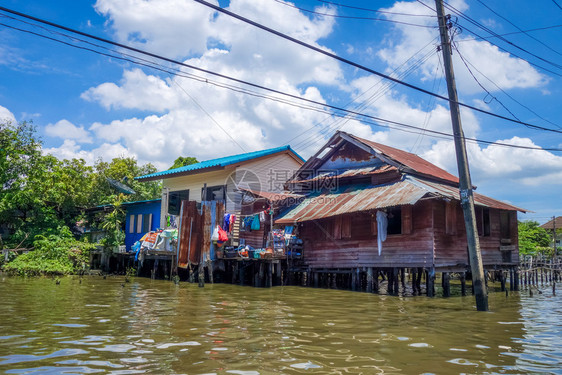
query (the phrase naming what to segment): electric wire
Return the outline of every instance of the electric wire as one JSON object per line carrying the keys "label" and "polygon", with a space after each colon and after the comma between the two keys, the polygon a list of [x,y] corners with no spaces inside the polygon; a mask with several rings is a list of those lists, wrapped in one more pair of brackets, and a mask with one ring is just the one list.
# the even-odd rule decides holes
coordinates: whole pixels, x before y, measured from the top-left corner
{"label": "electric wire", "polygon": [[492,35],[497,37],[504,42],[515,48],[536,58],[550,65],[559,69],[562,69],[562,65],[551,61],[540,56],[512,42],[496,33],[489,28],[468,16],[464,13],[448,3],[444,2],[444,6],[448,9],[469,22],[474,25],[478,27]]}
{"label": "electric wire", "polygon": [[388,14],[404,16],[421,17],[430,17],[434,18],[438,16],[434,15],[418,14],[416,14],[386,11],[378,9],[366,8],[348,5],[329,1],[321,0],[316,0],[319,2],[345,8],[365,11],[379,13],[384,14]]}
{"label": "electric wire", "polygon": [[354,16],[349,16],[333,14],[320,12],[299,7],[291,3],[286,2],[282,0],[272,0],[276,2],[292,8],[300,10],[300,11],[325,17],[338,18],[344,19],[365,20],[372,20],[400,24],[417,27],[426,28],[430,28],[434,29],[438,26],[423,25],[406,22],[387,19],[385,18],[366,17]]}
{"label": "electric wire", "polygon": [[[326,109],[318,108],[311,109],[345,118],[351,114],[359,117],[362,121],[375,126],[380,126],[404,131],[423,130],[432,134],[438,137],[451,138],[455,135],[431,130],[425,130],[419,127],[390,120],[337,107],[295,96],[290,94],[282,93],[288,96],[322,106],[337,110],[338,111],[332,113]],[[9,25],[1,24],[4,26],[29,33],[61,43],[70,46],[90,51],[109,57],[116,58],[136,64],[141,65],[168,73],[170,72],[160,67],[105,53],[88,48],[74,45],[57,39],[27,30],[19,29]],[[474,138],[464,138],[469,142],[508,147],[550,151],[562,151],[562,149],[556,148],[548,148],[525,146],[482,140]],[[138,50],[143,54],[154,55],[154,57],[175,63],[175,61],[167,58],[163,58],[151,53]],[[125,49],[136,50],[132,47],[124,46]],[[275,98],[267,97],[267,99],[279,100],[279,98]],[[188,75],[184,77],[193,79],[192,75]],[[201,82],[209,83],[207,78]],[[103,40],[103,38],[96,37],[93,39]],[[265,88],[266,90],[276,92],[275,90]],[[110,44],[118,45],[118,43],[111,42]],[[191,66],[181,63],[178,65],[184,65]],[[240,91],[246,93],[247,90]],[[266,97],[262,93],[261,97]],[[180,74],[173,73],[175,76]],[[214,75],[221,75],[217,73]]]}
{"label": "electric wire", "polygon": [[510,115],[519,120],[515,114],[511,111],[495,96],[486,88],[485,88],[474,74],[468,65],[465,59],[456,46],[453,42],[452,47],[455,49],[459,55],[459,57],[465,66],[469,73],[476,82],[487,94],[487,96],[489,96],[504,108]]}
{"label": "electric wire", "polygon": [[460,40],[457,40],[457,42],[464,42],[476,40],[487,40],[501,36],[506,36],[519,34],[523,33],[527,33],[535,31],[539,31],[551,29],[558,28],[562,27],[562,23],[558,25],[554,25],[537,28],[522,30],[523,31],[518,31],[500,34],[497,34],[498,36],[478,37],[468,38]]}
{"label": "electric wire", "polygon": [[[483,73],[473,64],[463,56],[458,48],[455,44],[454,47],[458,54],[470,73],[481,87],[492,97],[497,100],[497,98],[491,94],[490,94],[488,90],[483,87],[480,83],[474,76],[471,70],[467,65],[467,64],[478,73],[492,84],[499,90],[513,101],[527,110],[542,120],[551,124],[552,125],[562,129],[562,126],[559,125],[545,118],[527,106],[516,99]],[[500,104],[505,108],[505,107],[501,102]],[[506,110],[510,111],[506,107]]]}
{"label": "electric wire", "polygon": [[530,38],[534,40],[558,55],[562,55],[562,54],[543,42],[537,38],[529,34],[518,26],[505,17],[500,14],[492,9],[482,1],[481,0],[477,0],[480,4],[486,8],[491,12],[505,21],[526,35]]}
{"label": "electric wire", "polygon": [[[366,67],[362,65],[341,57],[317,47],[304,42],[251,20],[203,0],[192,0],[194,1],[249,24],[268,32],[320,53],[349,65],[392,81],[404,86],[426,94],[431,95],[451,103],[454,102],[442,95],[438,95],[420,87],[393,78],[388,75]],[[559,133],[562,133],[558,130],[543,127],[515,120],[508,117],[493,113],[471,105],[460,102],[455,102],[460,106],[482,113],[511,122],[541,130]]]}

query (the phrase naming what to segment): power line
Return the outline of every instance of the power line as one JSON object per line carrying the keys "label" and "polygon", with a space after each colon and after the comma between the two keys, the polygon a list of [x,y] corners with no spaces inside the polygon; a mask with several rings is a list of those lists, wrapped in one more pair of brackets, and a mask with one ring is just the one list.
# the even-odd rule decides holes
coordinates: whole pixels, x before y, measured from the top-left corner
{"label": "power line", "polygon": [[436,26],[423,25],[415,24],[407,22],[392,20],[384,18],[365,17],[355,16],[349,16],[333,14],[328,13],[324,13],[303,8],[302,8],[290,3],[288,3],[282,0],[272,0],[289,7],[305,12],[326,17],[346,19],[365,20],[372,20],[393,23],[406,25],[410,26],[435,29]]}
{"label": "power line", "polygon": [[467,69],[469,73],[476,82],[487,94],[489,96],[494,100],[500,104],[505,110],[515,118],[518,119],[516,115],[512,112],[496,97],[488,90],[483,86],[473,73],[469,66],[455,44],[453,42],[452,44],[453,48],[457,51],[461,60]]}
{"label": "power line", "polygon": [[340,7],[352,9],[378,13],[404,16],[421,17],[429,17],[436,18],[436,15],[415,14],[385,11],[377,9],[358,7],[329,1],[321,0],[316,0],[319,2],[337,6]]}
{"label": "power line", "polygon": [[[447,97],[434,93],[422,88],[396,79],[385,74],[366,67],[362,65],[341,57],[317,47],[309,44],[263,25],[248,19],[244,17],[203,0],[194,0],[194,1],[249,24],[283,38],[332,58],[365,71],[395,82],[402,85],[423,93],[437,97],[448,102],[452,102]],[[541,130],[559,133],[562,132],[557,130],[543,127],[512,119],[507,117],[490,112],[458,101],[457,104],[466,108],[514,123]]]}
{"label": "power line", "polygon": [[[544,121],[549,123],[552,125],[562,129],[561,126],[545,118],[527,106],[516,99],[497,84],[478,69],[477,67],[464,57],[463,57],[461,53],[458,49],[458,46],[455,46],[455,48],[459,54],[459,58],[460,57],[464,63],[469,65],[483,77],[489,81],[492,84],[499,90],[513,101]],[[471,74],[473,73],[468,69]],[[485,88],[485,91],[489,93]]]}
{"label": "power line", "polygon": [[[307,109],[330,114],[337,117],[345,118],[351,114],[359,117],[362,121],[372,125],[379,126],[405,131],[421,130],[433,134],[438,137],[444,137],[451,138],[455,135],[437,131],[424,129],[419,127],[373,116],[311,100],[253,84],[248,85],[255,86],[273,92],[321,106],[336,110],[338,112],[330,112],[326,109],[301,106],[279,98],[249,92],[245,89],[237,88],[224,84],[221,87],[237,90],[242,93],[254,95]],[[94,50],[90,48],[77,46],[63,41],[27,30],[19,29],[9,25],[1,24],[4,26],[29,33],[74,47],[100,54],[105,56],[119,59],[168,73],[171,72],[159,66],[156,66],[122,57],[109,54]],[[524,146],[489,141],[472,138],[464,138],[468,141],[478,143],[516,148],[550,151],[562,151],[562,149]],[[207,79],[188,74],[182,75],[183,74],[171,73],[177,76],[191,79],[195,79],[205,83],[219,85],[218,83],[213,83]],[[191,66],[163,57],[151,53],[138,50],[140,54],[144,54],[189,67]],[[123,46],[123,48],[136,51],[137,49],[114,42],[108,41],[108,44]],[[245,81],[238,80],[227,76],[223,77],[244,83]],[[93,37],[93,39],[105,41],[103,38]],[[87,33],[77,32],[82,35],[89,37]],[[210,72],[209,73],[221,76],[219,73]],[[394,84],[400,81],[393,80]],[[380,123],[388,124],[382,126]],[[205,71],[199,68],[194,69]]]}
{"label": "power line", "polygon": [[480,4],[486,8],[494,14],[507,22],[518,30],[539,43],[559,55],[562,55],[562,54],[543,42],[535,37],[529,34],[516,25],[508,19],[495,11],[483,2],[481,0],[477,0]]}
{"label": "power line", "polygon": [[498,37],[518,34],[531,32],[535,31],[539,31],[562,27],[562,23],[558,25],[547,26],[543,27],[530,29],[514,32],[505,33],[501,34],[497,34],[497,36],[482,37],[466,38],[468,39],[457,40],[457,42],[463,42],[477,40],[487,40]]}
{"label": "power line", "polygon": [[560,9],[562,10],[562,6],[559,4],[558,4],[556,0],[552,0],[555,5]]}
{"label": "power line", "polygon": [[487,32],[497,37],[501,40],[517,49],[518,49],[540,60],[557,68],[562,69],[562,65],[556,63],[537,55],[532,52],[527,50],[510,41],[505,38],[500,36],[492,30],[473,19],[457,9],[453,6],[447,3],[444,3],[447,8],[460,16],[465,19],[469,22]]}
{"label": "power line", "polygon": [[[506,40],[501,35],[494,32],[490,30],[484,30],[493,35],[490,37],[484,37],[464,26],[462,28],[468,31],[473,34],[479,39],[487,40],[493,45],[501,50],[510,54],[542,70],[550,73],[557,76],[562,77],[562,74],[555,72],[551,70],[528,60],[496,44],[492,43],[489,39],[494,38],[498,38],[502,40]],[[461,11],[457,11],[456,15],[457,14],[476,26],[483,29],[487,28],[476,21],[469,19],[469,17],[463,15]],[[415,0],[429,9],[434,10],[420,0]],[[444,5],[450,10],[449,6],[446,4]],[[464,106],[460,102],[459,105]],[[451,12],[455,13],[455,11]]]}

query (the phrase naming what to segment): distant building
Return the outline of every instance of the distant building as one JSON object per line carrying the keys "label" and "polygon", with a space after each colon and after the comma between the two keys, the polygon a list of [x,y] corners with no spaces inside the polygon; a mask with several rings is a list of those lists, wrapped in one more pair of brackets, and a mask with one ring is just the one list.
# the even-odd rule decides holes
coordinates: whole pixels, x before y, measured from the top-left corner
{"label": "distant building", "polygon": [[[558,233],[562,227],[562,216],[559,216],[555,218],[540,226],[542,228],[543,228],[551,233],[551,235],[554,234],[555,229]],[[560,234],[556,236],[556,247],[562,247],[562,234]]]}

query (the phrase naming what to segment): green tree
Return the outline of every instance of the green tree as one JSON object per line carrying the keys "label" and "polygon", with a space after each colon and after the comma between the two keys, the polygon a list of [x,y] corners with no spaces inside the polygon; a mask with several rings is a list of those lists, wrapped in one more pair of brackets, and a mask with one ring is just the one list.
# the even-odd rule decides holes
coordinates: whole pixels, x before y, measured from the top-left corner
{"label": "green tree", "polygon": [[139,166],[136,159],[131,157],[113,158],[111,162],[105,162],[100,159],[96,162],[94,167],[96,173],[94,185],[94,201],[98,204],[108,204],[112,203],[113,197],[116,193],[115,188],[110,185],[107,179],[109,178],[117,181],[133,189],[136,193],[125,196],[124,201],[135,201],[155,199],[161,197],[161,183],[157,181],[141,182],[133,179],[136,177],[157,172],[157,170],[151,163]]}
{"label": "green tree", "polygon": [[518,224],[519,246],[519,251],[521,254],[532,255],[543,253],[549,253],[552,249],[550,246],[552,240],[548,232],[544,229],[540,227],[538,222],[534,221],[520,221]]}
{"label": "green tree", "polygon": [[199,162],[195,157],[185,157],[179,156],[174,162],[172,166],[169,169],[169,170],[178,168],[189,165],[195,164]]}

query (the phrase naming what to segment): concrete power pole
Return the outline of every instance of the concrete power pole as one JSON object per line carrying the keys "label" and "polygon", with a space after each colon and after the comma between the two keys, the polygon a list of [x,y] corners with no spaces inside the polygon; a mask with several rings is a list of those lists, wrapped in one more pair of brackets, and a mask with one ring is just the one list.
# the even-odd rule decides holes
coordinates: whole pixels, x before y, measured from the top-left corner
{"label": "concrete power pole", "polygon": [[447,20],[445,16],[442,0],[435,0],[441,39],[441,44],[444,60],[444,67],[448,89],[449,102],[454,138],[459,176],[461,205],[463,210],[465,223],[472,276],[477,309],[479,311],[488,311],[488,297],[486,287],[484,281],[484,274],[477,229],[472,186],[464,137],[461,121],[454,75],[451,56],[452,51],[448,33]]}

